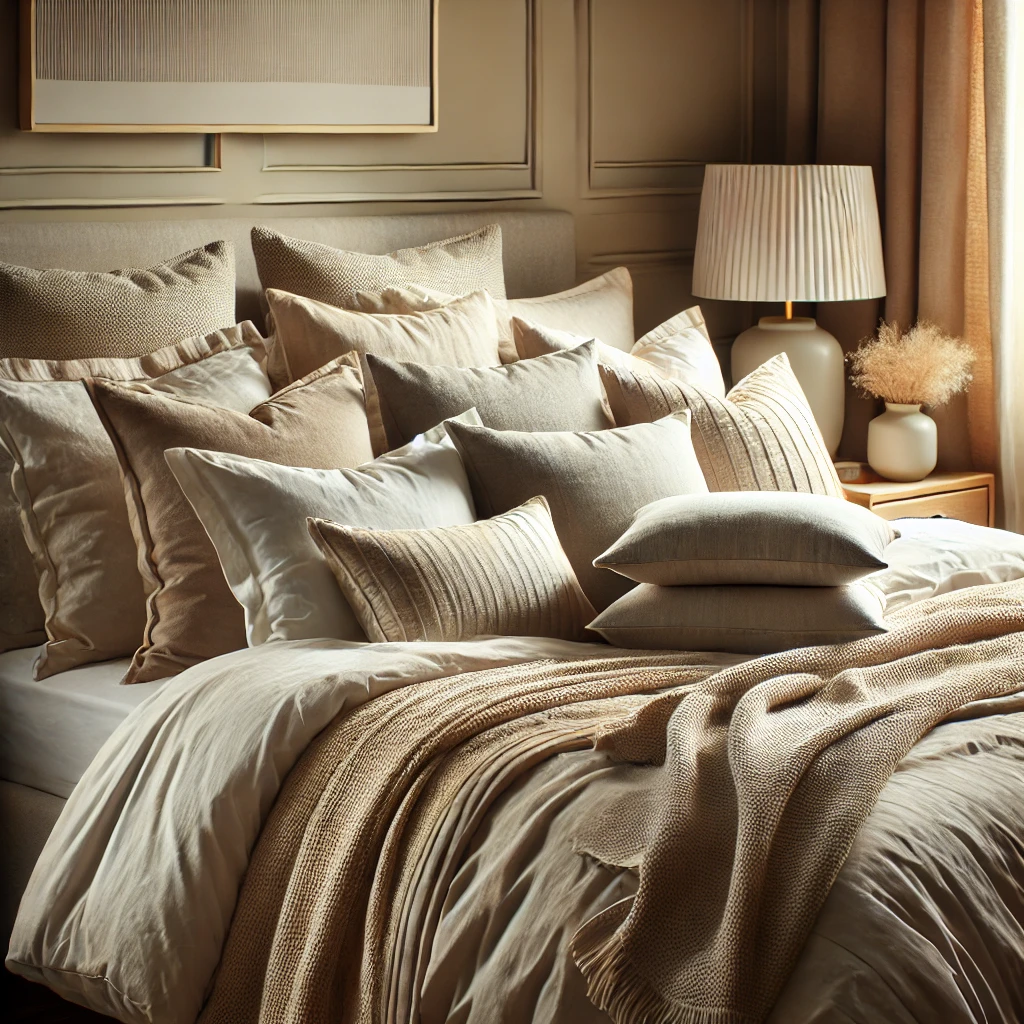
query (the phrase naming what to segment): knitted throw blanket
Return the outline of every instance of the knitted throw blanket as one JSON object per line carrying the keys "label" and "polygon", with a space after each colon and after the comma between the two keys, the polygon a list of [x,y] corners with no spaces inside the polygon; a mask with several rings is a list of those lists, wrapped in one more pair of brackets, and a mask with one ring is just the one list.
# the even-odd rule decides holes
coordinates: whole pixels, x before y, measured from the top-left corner
{"label": "knitted throw blanket", "polygon": [[588,922],[575,936],[572,952],[588,980],[591,998],[617,1021],[745,1023],[763,1019],[782,985],[861,823],[898,762],[925,732],[948,716],[1007,710],[1007,695],[1024,693],[1024,584],[1002,584],[948,595],[901,612],[891,633],[838,647],[805,649],[764,658],[709,675],[692,655],[666,653],[573,662],[536,662],[407,686],[374,699],[322,732],[287,778],[254,852],[203,1021],[210,1024],[259,1020],[303,1024],[413,1020],[432,933],[450,879],[487,806],[522,773],[553,753],[600,743],[622,759],[653,765],[621,814],[596,823],[579,847],[612,864],[641,863],[639,894]]}

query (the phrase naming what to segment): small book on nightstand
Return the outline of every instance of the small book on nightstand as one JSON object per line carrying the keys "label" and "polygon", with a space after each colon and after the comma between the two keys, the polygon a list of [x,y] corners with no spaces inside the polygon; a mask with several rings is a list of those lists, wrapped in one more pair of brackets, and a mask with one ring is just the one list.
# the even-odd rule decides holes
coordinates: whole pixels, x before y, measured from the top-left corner
{"label": "small book on nightstand", "polygon": [[990,473],[967,472],[957,473],[935,473],[920,481],[907,483],[883,480],[869,470],[870,480],[847,481],[839,471],[839,465],[856,466],[860,463],[836,464],[847,499],[863,506],[890,520],[903,517],[924,518],[939,516],[956,519],[982,526],[994,526],[994,476]]}

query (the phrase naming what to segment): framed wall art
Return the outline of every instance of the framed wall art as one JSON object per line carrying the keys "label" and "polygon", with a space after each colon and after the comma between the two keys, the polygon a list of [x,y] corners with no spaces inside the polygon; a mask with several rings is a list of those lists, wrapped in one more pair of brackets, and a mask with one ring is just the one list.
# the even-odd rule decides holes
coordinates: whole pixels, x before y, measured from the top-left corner
{"label": "framed wall art", "polygon": [[22,129],[49,132],[380,132],[429,132],[437,130],[437,0],[20,0],[20,116]]}

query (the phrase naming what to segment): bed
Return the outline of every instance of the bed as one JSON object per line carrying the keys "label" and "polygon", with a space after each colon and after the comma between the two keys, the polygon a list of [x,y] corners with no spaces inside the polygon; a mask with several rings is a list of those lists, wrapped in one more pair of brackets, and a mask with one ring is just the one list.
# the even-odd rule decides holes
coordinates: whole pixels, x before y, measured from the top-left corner
{"label": "bed", "polygon": [[[849,643],[756,654],[643,649],[533,635],[447,641],[283,639],[202,659],[174,677],[119,685],[131,662],[107,660],[32,679],[33,647],[0,654],[0,798],[8,841],[3,854],[4,926],[13,936],[7,967],[71,1000],[126,1021],[346,1020],[499,1021],[1015,1021],[1024,1012],[1024,547],[1015,536],[951,521],[908,520],[884,551],[888,566],[866,577],[889,619],[889,632]],[[374,254],[500,223],[508,297],[546,295],[574,284],[572,219],[564,213],[500,213],[282,220],[273,225],[299,238]],[[236,240],[239,318],[264,323],[246,221],[5,226],[0,232],[0,261],[91,270],[153,261],[216,237]],[[758,756],[777,748],[780,767],[759,775]],[[774,693],[763,708],[749,694]]]}

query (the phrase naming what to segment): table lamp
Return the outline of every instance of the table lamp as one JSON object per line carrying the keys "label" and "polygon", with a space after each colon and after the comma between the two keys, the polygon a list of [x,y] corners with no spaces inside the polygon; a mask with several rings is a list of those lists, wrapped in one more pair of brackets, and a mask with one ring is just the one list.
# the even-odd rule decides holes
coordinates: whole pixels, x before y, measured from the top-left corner
{"label": "table lamp", "polygon": [[803,389],[831,456],[838,450],[844,419],[845,375],[843,350],[836,339],[809,317],[792,317],[792,303],[858,300],[886,295],[878,208],[870,166],[708,164],[705,169],[694,261],[692,292],[696,297],[754,302],[785,302],[785,316],[767,316],[737,337],[732,347],[731,366],[734,383],[773,356],[785,351]]}

